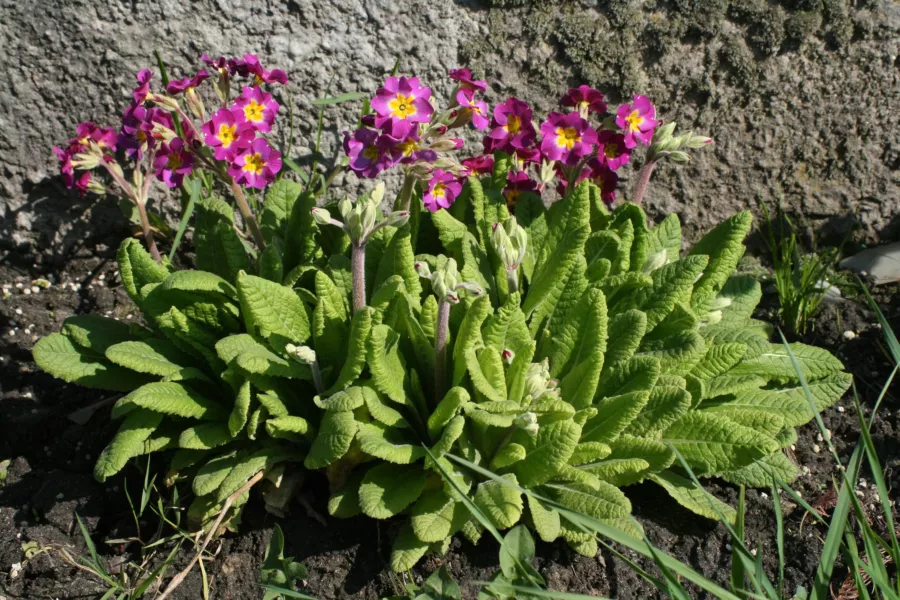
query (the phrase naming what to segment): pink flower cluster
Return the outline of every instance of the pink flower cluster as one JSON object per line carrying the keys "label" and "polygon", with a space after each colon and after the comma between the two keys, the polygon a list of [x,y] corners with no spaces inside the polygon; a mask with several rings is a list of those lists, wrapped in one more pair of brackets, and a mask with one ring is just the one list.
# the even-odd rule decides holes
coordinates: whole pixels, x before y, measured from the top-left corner
{"label": "pink flower cluster", "polygon": [[485,155],[462,161],[474,173],[490,172],[493,166],[492,152],[503,152],[515,158],[515,168],[510,172],[504,194],[510,210],[514,210],[516,201],[522,192],[539,190],[542,186],[526,174],[530,165],[553,164],[558,175],[560,193],[564,193],[567,185],[589,177],[601,187],[604,202],[613,203],[619,168],[629,162],[632,149],[639,144],[649,145],[658,122],[655,118],[655,108],[645,96],[635,95],[632,102],[618,107],[614,121],[620,130],[594,128],[588,120],[591,114],[599,116],[602,124],[608,110],[603,93],[583,85],[569,90],[560,100],[561,105],[571,109],[569,113],[551,112],[540,126],[540,137],[533,122],[533,113],[528,104],[517,98],[510,98],[495,107],[489,131],[483,141]]}
{"label": "pink flower cluster", "polygon": [[76,189],[80,195],[84,195],[88,190],[88,186],[91,182],[92,176],[90,171],[85,171],[76,178],[73,162],[74,157],[91,149],[92,145],[100,149],[105,160],[116,152],[117,137],[113,128],[100,128],[92,122],[84,122],[77,125],[76,136],[68,141],[65,147],[54,146],[53,150],[60,162],[60,171],[64,185],[70,189]]}
{"label": "pink flower cluster", "polygon": [[229,163],[228,172],[235,181],[244,186],[261,189],[273,181],[282,166],[281,154],[272,148],[266,139],[256,134],[270,132],[279,108],[278,104],[269,93],[265,92],[259,86],[248,86],[243,88],[241,96],[235,100],[231,106],[220,109],[201,127],[205,143],[212,148],[216,159]]}

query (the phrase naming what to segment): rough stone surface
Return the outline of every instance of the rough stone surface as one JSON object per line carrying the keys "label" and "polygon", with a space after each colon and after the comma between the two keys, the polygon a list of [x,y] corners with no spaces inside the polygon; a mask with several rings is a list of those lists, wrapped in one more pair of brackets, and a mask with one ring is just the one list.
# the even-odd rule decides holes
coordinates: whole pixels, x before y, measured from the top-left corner
{"label": "rough stone surface", "polygon": [[[872,243],[896,235],[900,163],[898,70],[900,46],[900,4],[886,0],[733,0],[622,0],[569,2],[504,0],[490,2],[290,1],[226,0],[107,2],[70,1],[18,2],[0,0],[0,39],[7,57],[0,70],[0,247],[64,256],[84,245],[93,232],[123,220],[111,201],[93,202],[70,195],[60,186],[50,148],[68,138],[81,119],[117,126],[138,68],[153,64],[153,50],[160,50],[177,77],[199,68],[198,55],[257,52],[266,64],[285,68],[291,77],[289,93],[295,109],[298,138],[291,156],[300,161],[309,158],[316,116],[310,100],[328,94],[374,89],[398,57],[403,71],[416,74],[432,85],[439,96],[449,91],[445,70],[465,62],[492,81],[491,103],[513,94],[533,101],[539,114],[555,107],[557,97],[568,85],[585,82],[603,89],[614,103],[639,90],[655,100],[663,117],[716,138],[714,150],[700,152],[690,166],[660,168],[646,200],[652,214],[680,212],[689,239],[710,223],[763,200],[773,204],[781,196],[790,210],[805,212],[820,233],[843,235],[858,214],[864,239]],[[338,148],[340,130],[352,125],[356,106],[330,108],[323,147],[326,157]]]}

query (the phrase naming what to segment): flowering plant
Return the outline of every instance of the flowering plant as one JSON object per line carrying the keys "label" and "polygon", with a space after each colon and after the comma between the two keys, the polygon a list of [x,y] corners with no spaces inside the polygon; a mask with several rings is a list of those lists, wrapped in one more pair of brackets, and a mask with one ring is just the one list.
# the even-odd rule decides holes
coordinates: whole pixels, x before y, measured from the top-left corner
{"label": "flowering plant", "polygon": [[[469,495],[499,530],[524,520],[546,542],[561,537],[581,554],[596,554],[596,540],[568,522],[551,505],[570,508],[632,532],[638,527],[621,487],[644,480],[657,483],[682,505],[702,515],[736,515],[724,502],[714,508],[675,462],[677,450],[697,475],[768,487],[774,475],[790,481],[798,470],[782,450],[796,438],[795,428],[814,417],[806,393],[822,408],[838,400],[851,383],[839,360],[819,348],[770,344],[771,327],[751,317],[761,293],[758,281],[734,274],[752,218],[746,212],[725,220],[682,257],[681,227],[675,214],[651,228],[638,203],[626,202],[611,210],[617,172],[640,144],[648,147],[632,199],[639,199],[655,164],[665,158],[684,163],[688,150],[710,142],[690,132],[675,136],[675,124],[658,125],[652,104],[640,95],[596,127],[587,119],[607,112],[602,94],[587,87],[570,90],[561,101],[571,112],[549,114],[538,128],[527,104],[513,97],[496,106],[488,123],[481,94],[487,84],[458,69],[453,104],[442,112],[433,107],[431,91],[414,78],[390,77],[374,96],[359,128],[344,139],[349,168],[365,179],[397,166],[405,178],[389,215],[384,213],[385,183],[358,197],[318,206],[312,193],[286,178],[269,187],[259,227],[264,247],[253,270],[226,203],[210,199],[200,203],[196,252],[206,271],[175,271],[158,263],[134,240],[125,240],[118,255],[124,288],[143,312],[147,328],[95,317],[74,317],[34,347],[35,361],[50,374],[83,385],[131,392],[117,402],[112,414],[125,420],[96,465],[97,478],[110,477],[138,455],[172,449],[170,480],[189,477],[195,497],[190,513],[200,525],[242,506],[253,483],[264,480],[270,509],[283,513],[302,469],[324,470],[331,488],[329,512],[342,518],[362,513],[377,520],[403,515],[390,564],[400,572],[431,551],[444,551],[458,531],[476,541],[482,532],[460,496]],[[232,111],[202,127],[212,141],[175,136],[154,146],[163,180],[175,181],[190,160],[210,165],[230,187],[253,186],[274,160],[258,133],[271,122],[271,98],[258,89],[245,90]],[[485,153],[459,162],[453,129],[469,123],[486,130]],[[548,208],[540,194],[554,180],[562,197]],[[513,485],[505,486],[465,464],[493,471]],[[261,82],[276,77],[249,61]],[[98,141],[84,143],[95,156],[106,156]],[[177,102],[165,105],[184,120]],[[525,501],[519,487],[535,491]]]}

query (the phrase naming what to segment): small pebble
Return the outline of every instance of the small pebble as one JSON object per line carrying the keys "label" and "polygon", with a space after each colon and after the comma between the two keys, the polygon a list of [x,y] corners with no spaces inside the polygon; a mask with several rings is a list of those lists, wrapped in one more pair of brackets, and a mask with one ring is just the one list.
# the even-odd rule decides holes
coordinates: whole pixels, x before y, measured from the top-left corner
{"label": "small pebble", "polygon": [[815,453],[819,453],[821,450],[820,446],[818,444],[814,444],[816,445],[813,445],[813,452]]}
{"label": "small pebble", "polygon": [[818,435],[817,433],[817,441],[821,442],[821,441],[825,440],[820,432]]}
{"label": "small pebble", "polygon": [[843,332],[843,338],[848,341],[854,339],[858,336],[857,335],[854,331],[850,330],[848,330]]}
{"label": "small pebble", "polygon": [[18,315],[22,315],[23,313],[22,309],[18,308],[16,309],[15,310],[15,314]]}
{"label": "small pebble", "polygon": [[845,412],[845,408],[843,406],[839,406],[838,405],[837,410],[839,413],[843,413]]}
{"label": "small pebble", "polygon": [[41,289],[41,288],[35,285],[30,288],[32,292],[33,293],[39,293]]}
{"label": "small pebble", "polygon": [[760,497],[764,500],[766,500],[770,497],[765,492],[761,492],[760,495]]}
{"label": "small pebble", "polygon": [[62,500],[64,498],[64,494],[63,493],[59,493],[56,495],[56,499],[58,500]]}
{"label": "small pebble", "polygon": [[25,295],[30,295],[32,292],[30,288],[26,288],[22,290],[22,293]]}
{"label": "small pebble", "polygon": [[16,335],[16,334],[15,330],[9,330],[8,333],[9,336],[12,337]]}

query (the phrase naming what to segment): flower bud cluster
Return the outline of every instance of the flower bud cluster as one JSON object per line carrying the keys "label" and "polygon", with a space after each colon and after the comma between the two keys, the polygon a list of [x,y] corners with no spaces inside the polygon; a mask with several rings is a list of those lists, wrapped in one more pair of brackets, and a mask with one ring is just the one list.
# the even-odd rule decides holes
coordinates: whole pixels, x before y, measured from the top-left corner
{"label": "flower bud cluster", "polygon": [[332,225],[340,228],[346,232],[350,238],[352,243],[358,246],[364,246],[376,231],[386,226],[401,227],[407,223],[409,218],[409,211],[397,211],[379,221],[379,208],[383,199],[385,191],[385,184],[381,181],[371,192],[363,196],[354,202],[347,198],[338,202],[338,209],[341,216],[341,220],[334,219],[329,211],[323,208],[312,208],[311,213],[314,220],[320,225]]}
{"label": "flower bud cluster", "polygon": [[701,148],[711,143],[713,139],[703,136],[695,135],[691,130],[676,136],[674,133],[676,125],[673,121],[659,128],[648,151],[647,161],[654,161],[667,158],[677,163],[686,163],[690,161],[690,157],[685,150]]}
{"label": "flower bud cluster", "polygon": [[433,291],[439,302],[447,302],[451,304],[457,304],[464,295],[481,296],[485,292],[478,283],[461,281],[461,277],[456,262],[452,257],[441,262],[433,273],[427,263],[417,261],[415,268],[420,277],[430,280]]}

